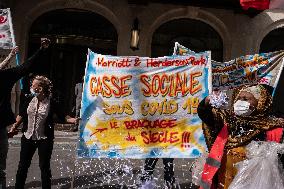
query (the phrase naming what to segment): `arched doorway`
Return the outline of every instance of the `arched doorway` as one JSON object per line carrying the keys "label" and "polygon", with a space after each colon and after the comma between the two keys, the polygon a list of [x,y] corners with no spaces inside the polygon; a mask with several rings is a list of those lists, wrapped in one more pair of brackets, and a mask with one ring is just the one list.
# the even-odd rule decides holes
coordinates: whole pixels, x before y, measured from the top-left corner
{"label": "arched doorway", "polygon": [[[261,53],[266,52],[271,52],[280,50],[284,50],[284,28],[279,28],[273,30],[265,36],[261,43],[259,52]],[[283,87],[284,89],[284,77],[283,70],[274,96],[273,103],[275,111],[279,111],[280,113],[284,115],[284,99],[283,101],[284,92]]]}
{"label": "arched doorway", "polygon": [[260,48],[260,53],[265,52],[270,52],[274,51],[283,50],[284,48],[284,28],[280,28],[273,30],[265,36],[261,43]]}
{"label": "arched doorway", "polygon": [[223,61],[223,42],[219,34],[209,25],[201,21],[187,18],[181,18],[183,19],[178,19],[167,22],[161,25],[154,33],[152,39],[152,44],[151,53],[152,57],[171,55],[173,52],[174,43],[178,42],[194,51],[199,52],[209,50],[211,50],[212,54],[212,59],[218,61]]}
{"label": "arched doorway", "polygon": [[[61,9],[45,13],[34,21],[29,32],[28,55],[32,55],[35,50],[39,47],[40,38],[47,37],[51,39],[52,43],[51,47],[45,56],[41,58],[41,68],[37,70],[37,74],[42,74],[48,76],[53,81],[54,89],[54,95],[59,100],[62,107],[64,107],[64,111],[67,115],[72,111],[75,102],[74,93],[75,84],[81,81],[84,74],[86,62],[86,56],[89,48],[98,53],[105,54],[116,55],[117,51],[117,42],[118,38],[116,28],[107,19],[100,15],[93,12],[75,9]],[[25,79],[25,91],[29,89],[28,79]]]}

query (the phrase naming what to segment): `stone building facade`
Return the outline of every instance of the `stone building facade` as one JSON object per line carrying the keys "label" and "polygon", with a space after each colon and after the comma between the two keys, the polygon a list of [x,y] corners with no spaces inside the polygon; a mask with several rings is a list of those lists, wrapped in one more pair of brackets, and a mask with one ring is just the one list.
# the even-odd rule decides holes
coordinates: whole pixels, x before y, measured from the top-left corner
{"label": "stone building facade", "polygon": [[[238,13],[232,9],[227,9],[190,6],[181,5],[177,4],[149,2],[145,4],[134,3],[130,3],[126,0],[24,0],[7,0],[2,3],[2,6],[6,6],[11,8],[12,12],[16,41],[20,49],[21,57],[25,59],[28,55],[30,31],[33,24],[40,16],[52,11],[65,9],[76,10],[82,10],[92,12],[102,16],[112,24],[116,31],[117,35],[116,55],[127,55],[150,56],[153,54],[152,47],[153,34],[163,25],[175,20],[182,19],[197,20],[213,28],[220,37],[222,44],[222,60],[226,61],[242,55],[258,53],[263,50],[271,51],[283,48],[284,36],[284,20],[284,10],[278,9],[264,11],[254,17],[250,17],[242,13]],[[130,32],[135,18],[138,18],[140,34],[139,49],[134,51],[129,47],[130,41]],[[283,112],[284,101],[279,100],[284,93],[280,91],[276,94],[276,99],[280,102],[278,106]],[[282,77],[280,83],[280,88],[284,86],[284,77]]]}

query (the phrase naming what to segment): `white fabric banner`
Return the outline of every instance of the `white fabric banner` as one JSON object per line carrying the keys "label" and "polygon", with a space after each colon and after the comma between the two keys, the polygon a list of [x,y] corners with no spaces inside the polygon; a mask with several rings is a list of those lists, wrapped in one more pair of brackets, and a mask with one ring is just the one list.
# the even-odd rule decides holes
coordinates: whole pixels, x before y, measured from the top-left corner
{"label": "white fabric banner", "polygon": [[11,15],[10,9],[9,8],[7,9],[0,9],[0,48],[3,49],[10,49],[14,47],[15,46],[15,42],[13,29]]}

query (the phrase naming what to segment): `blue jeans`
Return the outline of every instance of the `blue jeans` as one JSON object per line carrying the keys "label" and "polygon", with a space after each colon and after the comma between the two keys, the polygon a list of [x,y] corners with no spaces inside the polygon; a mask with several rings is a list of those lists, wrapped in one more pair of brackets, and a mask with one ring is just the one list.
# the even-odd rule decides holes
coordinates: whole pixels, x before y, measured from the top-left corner
{"label": "blue jeans", "polygon": [[6,187],[6,171],[5,173],[6,167],[6,162],[8,150],[8,142],[7,129],[5,128],[1,128],[0,131],[0,189],[5,189]]}

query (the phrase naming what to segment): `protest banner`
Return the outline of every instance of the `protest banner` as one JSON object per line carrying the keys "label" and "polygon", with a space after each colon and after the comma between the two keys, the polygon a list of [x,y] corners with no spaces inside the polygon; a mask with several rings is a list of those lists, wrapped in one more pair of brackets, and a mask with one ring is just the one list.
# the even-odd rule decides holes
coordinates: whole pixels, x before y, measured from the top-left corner
{"label": "protest banner", "polygon": [[156,58],[140,57],[130,57],[110,56],[102,55],[89,51],[88,55],[83,89],[81,115],[80,134],[78,146],[78,156],[83,157],[102,158],[100,157],[121,158],[146,158],[150,157],[173,158],[194,158],[198,157],[207,149],[202,131],[202,123],[197,114],[197,108],[200,101],[209,94],[211,87],[211,68],[210,61],[211,57],[210,52],[206,52],[183,56],[172,56]]}
{"label": "protest banner", "polygon": [[[212,60],[212,88],[215,89],[225,90],[232,89],[245,85],[265,84],[270,86],[275,89],[278,83],[280,76],[282,72],[284,63],[283,59],[284,55],[284,51],[278,51],[276,52],[264,53],[252,55],[248,55],[242,56],[230,61],[226,62],[219,62]],[[174,55],[186,55],[191,54],[195,52],[183,46],[176,42],[174,49]]]}
{"label": "protest banner", "polygon": [[14,47],[15,45],[14,31],[13,30],[12,22],[10,9],[0,9],[0,49],[10,49]]}
{"label": "protest banner", "polygon": [[[15,41],[13,28],[11,14],[9,7],[8,9],[0,9],[0,63],[9,55],[10,51],[9,49],[12,49],[14,46],[15,48]],[[16,86],[14,86],[11,93],[11,103],[13,112],[17,111],[16,110]],[[19,64],[18,60],[13,58],[10,61],[6,68],[9,68],[16,65],[20,65]]]}
{"label": "protest banner", "polygon": [[[6,54],[8,55],[5,50],[6,49],[11,49],[15,47],[16,45],[13,27],[12,20],[12,18],[10,8],[6,8],[8,9],[0,9],[0,47],[1,53],[0,51],[0,56],[5,56]],[[9,64],[11,65],[20,65],[20,58],[18,53],[16,53],[15,61],[12,61],[14,62]],[[22,80],[20,80],[20,89],[23,89]],[[13,96],[14,99],[15,97],[15,95],[11,95]],[[13,90],[14,92],[15,90],[15,86]],[[13,109],[15,109],[14,106]]]}

